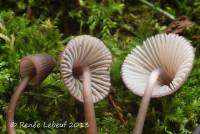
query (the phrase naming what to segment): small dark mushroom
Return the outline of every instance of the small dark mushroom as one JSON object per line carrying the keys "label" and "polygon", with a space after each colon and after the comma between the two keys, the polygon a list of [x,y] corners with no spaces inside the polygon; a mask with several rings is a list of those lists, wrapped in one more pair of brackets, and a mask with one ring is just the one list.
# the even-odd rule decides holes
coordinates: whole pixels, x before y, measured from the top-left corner
{"label": "small dark mushroom", "polygon": [[8,108],[6,118],[7,123],[6,125],[8,134],[15,134],[16,132],[14,126],[13,127],[14,121],[14,116],[17,103],[18,100],[20,96],[23,92],[27,85],[32,86],[36,86],[40,84],[48,75],[53,69],[55,65],[55,61],[48,55],[44,54],[38,54],[29,56],[24,57],[21,61],[20,68],[20,73],[22,80],[20,84],[16,89],[14,93],[11,98]]}

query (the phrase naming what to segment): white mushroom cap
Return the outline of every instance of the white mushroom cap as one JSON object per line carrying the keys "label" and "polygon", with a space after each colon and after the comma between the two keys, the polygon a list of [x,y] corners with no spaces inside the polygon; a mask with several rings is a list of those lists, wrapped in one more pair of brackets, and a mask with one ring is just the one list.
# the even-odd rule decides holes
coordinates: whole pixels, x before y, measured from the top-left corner
{"label": "white mushroom cap", "polygon": [[141,46],[137,46],[126,58],[122,66],[122,77],[125,84],[131,91],[137,95],[142,96],[144,95],[145,88],[150,74],[154,69],[159,68],[163,69],[169,75],[172,80],[168,85],[164,85],[160,80],[157,80],[156,86],[153,90],[152,97],[160,97],[171,94],[179,89],[186,79],[191,70],[193,66],[194,57],[194,50],[189,41],[182,37],[176,34],[159,34],[154,36],[147,39]]}
{"label": "white mushroom cap", "polygon": [[110,88],[110,70],[112,61],[112,57],[110,52],[108,48],[106,47],[102,41],[94,37],[87,35],[80,35],[82,36],[78,36],[73,39],[69,41],[62,54],[61,59],[61,74],[65,84],[68,89],[73,96],[80,101],[83,102],[83,97],[82,92],[83,88],[82,69],[87,66],[90,70],[91,76],[91,85],[92,95],[93,101],[94,103],[101,100],[108,95]]}

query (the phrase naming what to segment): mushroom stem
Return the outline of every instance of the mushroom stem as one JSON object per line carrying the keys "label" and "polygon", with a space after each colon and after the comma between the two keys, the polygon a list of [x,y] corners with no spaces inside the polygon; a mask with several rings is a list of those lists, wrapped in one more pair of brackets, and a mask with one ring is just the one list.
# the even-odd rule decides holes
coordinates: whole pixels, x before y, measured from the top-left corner
{"label": "mushroom stem", "polygon": [[89,68],[84,68],[83,71],[83,91],[84,107],[85,119],[88,124],[87,130],[87,134],[97,134],[96,122],[95,115],[94,106],[92,97],[91,84],[91,76]]}
{"label": "mushroom stem", "polygon": [[7,124],[6,122],[7,132],[9,134],[16,134],[14,122],[14,115],[16,108],[17,102],[20,96],[26,87],[29,81],[30,81],[30,76],[29,78],[28,76],[24,78],[20,84],[16,89],[16,90],[11,98],[8,108],[6,116]]}
{"label": "mushroom stem", "polygon": [[144,95],[142,99],[142,101],[140,105],[139,111],[136,119],[136,124],[134,129],[133,134],[142,134],[142,132],[143,128],[146,115],[150,101],[154,86],[155,86],[156,82],[159,77],[159,76],[161,73],[162,72],[161,69],[155,69],[155,70],[151,72],[147,85],[145,91]]}

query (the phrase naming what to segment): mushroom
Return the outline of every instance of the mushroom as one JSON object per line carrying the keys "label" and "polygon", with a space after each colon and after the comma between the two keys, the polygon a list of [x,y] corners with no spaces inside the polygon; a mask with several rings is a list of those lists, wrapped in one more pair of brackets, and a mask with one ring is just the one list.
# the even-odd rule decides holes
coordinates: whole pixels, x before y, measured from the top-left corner
{"label": "mushroom", "polygon": [[200,124],[198,127],[193,130],[192,134],[200,134]]}
{"label": "mushroom", "polygon": [[21,61],[20,68],[20,73],[22,80],[20,84],[16,89],[14,93],[11,98],[8,108],[6,118],[7,124],[6,122],[7,132],[9,134],[15,134],[14,117],[17,102],[20,96],[24,90],[27,86],[27,85],[32,86],[36,86],[40,84],[48,75],[51,72],[55,65],[55,62],[49,55],[45,54],[34,54],[36,55],[32,55],[24,57]]}
{"label": "mushroom", "polygon": [[110,88],[110,70],[112,61],[112,57],[110,52],[108,48],[104,44],[102,41],[94,37],[87,35],[80,35],[69,41],[62,54],[61,59],[61,64],[60,66],[62,79],[63,79],[65,84],[72,96],[73,96],[79,101],[84,103],[84,107],[85,119],[88,124],[87,131],[88,134],[96,134],[97,132],[95,115],[94,108],[94,103],[98,102],[108,95]]}
{"label": "mushroom", "polygon": [[194,50],[189,41],[182,37],[176,34],[159,34],[149,38],[145,41],[144,41],[142,46],[138,46],[134,49],[132,51],[126,58],[122,66],[122,78],[127,88],[137,95],[141,96],[142,100],[136,120],[136,124],[134,130],[134,134],[141,134],[143,127],[149,103],[151,98],[155,98],[164,96],[169,95],[173,93],[179,89],[183,84],[187,78],[193,66],[194,57]]}

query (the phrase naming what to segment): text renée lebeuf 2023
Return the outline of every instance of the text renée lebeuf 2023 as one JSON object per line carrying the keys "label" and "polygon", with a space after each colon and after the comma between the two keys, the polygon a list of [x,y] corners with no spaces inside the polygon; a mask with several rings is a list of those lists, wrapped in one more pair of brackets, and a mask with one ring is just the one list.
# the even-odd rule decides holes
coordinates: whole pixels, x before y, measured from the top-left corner
{"label": "text ren\u00e9e lebeuf 2023", "polygon": [[11,123],[11,127],[27,128],[85,128],[89,126],[88,123],[76,122],[75,123],[73,122],[63,121],[65,122],[57,122],[53,121],[51,122],[36,122],[32,123],[20,122],[13,122]]}

